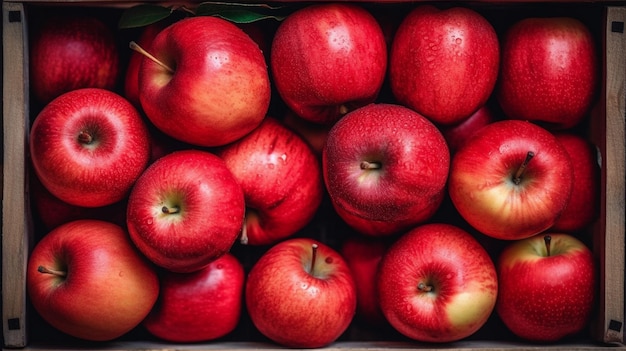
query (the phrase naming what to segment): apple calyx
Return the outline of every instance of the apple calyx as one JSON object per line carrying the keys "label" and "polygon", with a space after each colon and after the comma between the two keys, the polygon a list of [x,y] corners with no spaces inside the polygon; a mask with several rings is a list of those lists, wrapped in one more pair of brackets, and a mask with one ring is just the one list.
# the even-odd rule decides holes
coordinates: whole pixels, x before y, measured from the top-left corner
{"label": "apple calyx", "polygon": [[309,270],[309,274],[315,276],[314,272],[316,257],[317,255],[318,245],[314,243],[313,245],[312,243],[312,251],[311,264]]}
{"label": "apple calyx", "polygon": [[544,237],[545,247],[546,245],[547,256],[550,257],[551,253],[551,236],[549,235],[545,235]]}
{"label": "apple calyx", "polygon": [[369,170],[378,169],[382,168],[382,164],[380,162],[376,162],[362,161],[360,164],[360,168],[363,170]]}
{"label": "apple calyx", "polygon": [[66,277],[68,272],[64,271],[51,269],[41,265],[37,267],[38,272],[46,274],[52,274],[61,277]]}
{"label": "apple calyx", "polygon": [[78,141],[79,143],[88,145],[92,143],[93,139],[93,138],[92,134],[87,131],[81,130],[78,136]]}
{"label": "apple calyx", "polygon": [[159,60],[147,51],[140,46],[140,45],[133,41],[129,42],[129,47],[133,50],[143,55],[162,67],[172,74],[176,71],[173,69],[161,61]]}
{"label": "apple calyx", "polygon": [[164,214],[175,214],[180,212],[180,208],[177,206],[173,206],[169,207],[167,206],[163,206],[162,209],[161,209]]}
{"label": "apple calyx", "polygon": [[535,155],[536,154],[532,151],[528,151],[526,156],[523,162],[518,169],[514,176],[512,181],[515,185],[519,185],[522,181],[522,177],[530,161]]}
{"label": "apple calyx", "polygon": [[433,286],[432,285],[428,285],[422,282],[420,282],[417,287],[418,287],[418,291],[419,290],[422,292],[431,292],[433,290]]}

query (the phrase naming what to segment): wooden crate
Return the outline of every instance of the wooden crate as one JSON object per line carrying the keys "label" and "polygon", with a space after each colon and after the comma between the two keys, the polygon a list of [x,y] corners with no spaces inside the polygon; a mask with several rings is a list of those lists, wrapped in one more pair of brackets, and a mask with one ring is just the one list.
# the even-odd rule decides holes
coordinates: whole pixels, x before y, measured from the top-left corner
{"label": "wooden crate", "polygon": [[[597,145],[601,159],[601,214],[590,233],[601,279],[597,314],[591,324],[589,337],[566,344],[537,345],[511,340],[491,339],[489,330],[482,332],[479,337],[444,345],[422,344],[405,340],[370,340],[359,330],[349,332],[349,335],[326,348],[332,350],[346,349],[357,350],[386,350],[398,348],[412,349],[533,350],[548,348],[563,350],[594,350],[609,347],[624,348],[625,242],[625,189],[626,49],[626,35],[623,30],[626,19],[626,2],[606,1],[593,2],[581,1],[537,3],[533,0],[512,3],[493,1],[476,1],[473,6],[491,6],[503,11],[516,11],[531,5],[540,10],[542,6],[561,7],[593,6],[600,13],[593,21],[599,25],[603,67],[599,101],[588,126],[588,137]],[[2,210],[2,306],[3,348],[47,349],[170,350],[228,349],[233,350],[268,349],[281,349],[272,343],[233,339],[209,343],[186,345],[162,343],[153,339],[129,338],[101,344],[83,343],[75,340],[31,341],[30,336],[39,332],[32,324],[32,314],[28,310],[25,282],[28,254],[33,245],[33,222],[29,206],[27,144],[32,107],[29,102],[28,77],[28,8],[34,6],[93,6],[107,8],[126,8],[136,3],[106,0],[23,0],[25,1],[2,1],[3,79]]]}

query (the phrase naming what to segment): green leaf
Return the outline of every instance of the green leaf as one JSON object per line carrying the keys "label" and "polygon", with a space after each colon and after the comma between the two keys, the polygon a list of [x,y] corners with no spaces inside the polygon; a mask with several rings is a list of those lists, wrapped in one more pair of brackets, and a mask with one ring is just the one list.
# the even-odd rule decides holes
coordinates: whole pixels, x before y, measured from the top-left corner
{"label": "green leaf", "polygon": [[172,11],[171,8],[150,4],[142,4],[127,9],[122,14],[119,21],[118,26],[121,29],[133,28],[146,26],[157,22],[166,18],[171,15]]}
{"label": "green leaf", "polygon": [[280,21],[284,19],[287,14],[281,14],[282,7],[272,7],[266,4],[251,4],[216,2],[205,2],[198,5],[195,11],[195,16],[216,16],[230,21],[236,23],[250,23],[265,19],[274,19]]}

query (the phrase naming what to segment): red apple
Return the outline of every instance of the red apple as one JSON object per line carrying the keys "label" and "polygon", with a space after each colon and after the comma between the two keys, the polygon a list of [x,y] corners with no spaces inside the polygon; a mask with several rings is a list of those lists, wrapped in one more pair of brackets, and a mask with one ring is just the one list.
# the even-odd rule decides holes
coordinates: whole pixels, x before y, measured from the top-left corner
{"label": "red apple", "polygon": [[183,150],[174,152],[160,158],[150,165],[137,181],[129,196],[127,212],[127,223],[131,239],[143,254],[157,265],[171,271],[185,273],[201,269],[230,250],[241,231],[245,210],[243,191],[221,158],[209,152],[197,150]]}
{"label": "red apple", "polygon": [[139,75],[139,95],[141,104],[147,116],[155,126],[170,136],[190,144],[209,147],[223,145],[239,139],[254,129],[263,119],[269,107],[270,97],[270,86],[268,70],[262,53],[255,42],[235,24],[214,16],[199,16],[180,20],[162,30],[154,39],[149,49],[157,61],[144,57]]}
{"label": "red apple", "polygon": [[326,346],[333,342],[347,329],[354,316],[356,307],[356,288],[350,269],[342,257],[327,245],[308,238],[293,238],[279,243],[270,248],[254,265],[249,273],[245,289],[245,297],[247,309],[253,323],[262,334],[280,345],[293,348],[317,348]]}
{"label": "red apple", "polygon": [[283,124],[301,136],[310,146],[317,157],[321,160],[321,156],[327,137],[329,131],[332,126],[312,122],[304,119],[297,115],[289,109],[285,114],[282,120]]}
{"label": "red apple", "polygon": [[322,124],[332,124],[349,111],[372,102],[376,99],[384,81],[387,64],[387,51],[384,35],[377,21],[369,12],[359,5],[343,3],[328,3],[307,6],[289,15],[278,28],[273,39],[270,64],[276,89],[288,107],[300,117],[310,121]]}
{"label": "red apple", "polygon": [[[124,96],[139,109],[141,109],[141,104],[139,98],[139,71],[144,55],[138,52],[132,52],[129,57],[124,78]],[[149,48],[154,38],[165,26],[162,21],[143,27],[137,43],[142,47]]]}
{"label": "red apple", "polygon": [[555,134],[558,141],[563,145],[569,156],[573,166],[573,183],[572,192],[568,202],[565,208],[551,229],[551,231],[574,233],[586,228],[594,222],[599,216],[600,184],[600,166],[597,159],[597,151],[594,145],[589,141],[581,136],[567,132],[561,132]]}
{"label": "red apple", "polygon": [[444,126],[442,128],[442,133],[448,144],[448,147],[453,155],[475,132],[486,125],[495,121],[495,117],[490,109],[486,104],[473,114],[459,123],[454,125]]}
{"label": "red apple", "polygon": [[409,338],[426,342],[448,342],[460,340],[473,334],[485,324],[493,311],[498,293],[498,283],[495,267],[487,252],[474,237],[460,228],[447,224],[433,223],[416,227],[402,236],[390,247],[380,263],[378,275],[378,288],[381,308],[389,323],[401,333]]}
{"label": "red apple", "polygon": [[479,232],[497,239],[510,240],[527,238],[551,227],[562,212],[569,200],[572,187],[573,168],[566,151],[553,134],[541,127],[530,122],[513,120],[504,120],[489,124],[475,133],[455,155],[452,160],[448,186],[450,197],[454,206],[465,220]]}
{"label": "red apple", "polygon": [[35,99],[41,103],[46,104],[63,93],[80,88],[101,88],[111,90],[115,87],[119,74],[119,54],[116,41],[112,31],[107,25],[98,18],[82,15],[67,14],[61,15],[51,15],[42,22],[34,25],[29,50],[29,65],[30,87]]}
{"label": "red apple", "polygon": [[345,222],[361,233],[376,236],[390,235],[407,229],[430,218],[437,210],[444,198],[450,159],[449,151],[441,132],[428,120],[416,112],[400,105],[386,104],[370,104],[349,113],[335,124],[329,133],[323,155],[323,173],[327,189],[335,209]]}
{"label": "red apple", "polygon": [[380,307],[376,279],[378,271],[379,263],[389,247],[390,243],[386,240],[358,235],[351,235],[344,240],[341,246],[340,253],[346,261],[352,272],[356,287],[357,297],[357,304],[356,315],[365,323],[372,326],[379,326],[387,323]]}
{"label": "red apple", "polygon": [[240,319],[242,308],[244,281],[245,276],[243,267],[236,257],[227,253],[210,263],[207,267],[192,273],[182,273],[164,272],[160,278],[160,297],[153,309],[142,324],[152,335],[167,341],[187,343],[213,340],[223,337],[235,329]]}
{"label": "red apple", "polygon": [[62,225],[47,234],[37,243],[28,260],[27,275],[27,290],[33,306],[43,319],[58,330],[75,337],[95,341],[103,341],[115,339],[127,333],[140,324],[156,302],[159,292],[159,283],[154,267],[137,251],[130,241],[126,232],[119,226],[108,222],[96,220],[77,220]]}
{"label": "red apple", "polygon": [[554,342],[581,332],[588,324],[593,310],[596,288],[596,269],[591,251],[581,241],[567,234],[546,233],[512,243],[502,251],[497,266],[500,284],[500,294],[497,301],[496,310],[503,322],[513,333],[521,338],[537,342]]}
{"label": "red apple", "polygon": [[264,121],[253,131],[237,141],[216,151],[242,187],[245,196],[246,212],[244,230],[241,236],[241,243],[255,245],[268,245],[291,236],[300,230],[312,220],[322,200],[324,189],[319,161],[310,148],[299,136],[287,128],[274,118],[266,117]]}
{"label": "red apple", "polygon": [[136,180],[149,163],[150,147],[148,130],[137,110],[126,99],[110,91],[96,88],[86,88],[71,91],[60,96],[45,106],[35,119],[30,132],[30,153],[35,172],[42,183],[53,195],[70,204],[85,207],[98,207],[113,204],[125,198]]}
{"label": "red apple", "polygon": [[503,41],[500,80],[496,95],[504,112],[509,118],[542,122],[546,127],[565,129],[577,125],[589,112],[593,103],[598,85],[599,75],[598,59],[594,39],[588,28],[580,20],[564,17],[553,17],[549,18],[526,18],[514,24],[505,35]]}
{"label": "red apple", "polygon": [[487,102],[494,88],[498,75],[500,53],[497,34],[491,24],[480,13],[468,8],[456,7],[440,10],[431,5],[421,5],[412,10],[401,23],[394,37],[389,60],[391,89],[399,102],[415,110],[438,124],[446,125],[459,123],[474,113]]}

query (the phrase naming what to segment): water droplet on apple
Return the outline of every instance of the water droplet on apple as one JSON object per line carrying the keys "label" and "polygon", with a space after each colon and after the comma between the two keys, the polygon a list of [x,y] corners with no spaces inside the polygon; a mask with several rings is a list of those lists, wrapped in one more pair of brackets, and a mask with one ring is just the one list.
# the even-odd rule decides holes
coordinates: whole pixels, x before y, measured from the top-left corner
{"label": "water droplet on apple", "polygon": [[275,167],[276,166],[272,163],[268,163],[270,164],[267,164],[267,167],[270,169],[274,169]]}
{"label": "water droplet on apple", "polygon": [[153,224],[153,220],[152,218],[148,218],[146,221],[147,226],[148,225],[152,225]]}
{"label": "water droplet on apple", "polygon": [[462,43],[462,39],[460,38],[456,38],[455,40],[456,44],[460,45]]}

